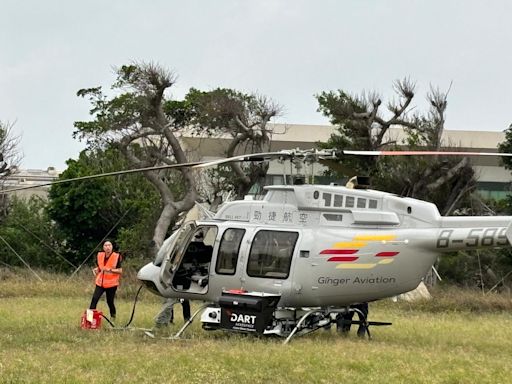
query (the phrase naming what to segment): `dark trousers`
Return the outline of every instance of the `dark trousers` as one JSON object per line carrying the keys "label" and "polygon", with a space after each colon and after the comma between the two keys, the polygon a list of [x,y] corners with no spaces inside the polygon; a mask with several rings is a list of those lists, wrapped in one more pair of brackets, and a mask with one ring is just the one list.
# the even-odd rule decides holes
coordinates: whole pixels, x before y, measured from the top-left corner
{"label": "dark trousers", "polygon": [[96,285],[89,309],[96,309],[97,304],[99,300],[104,292],[106,293],[106,299],[110,312],[110,317],[114,318],[116,315],[116,310],[114,302],[117,286],[108,288],[104,288]]}
{"label": "dark trousers", "polygon": [[[357,312],[360,323],[357,332],[358,336],[364,336],[366,332],[366,327],[361,323],[367,320],[368,315],[369,311],[368,303],[359,304],[353,305],[351,307],[359,310],[361,312]],[[353,311],[347,313],[342,315],[338,315],[337,320],[337,327],[339,332],[345,333],[349,332],[352,324],[352,320],[354,315]]]}
{"label": "dark trousers", "polygon": [[189,320],[191,316],[190,303],[190,301],[186,299],[183,299],[181,303],[182,305],[183,312],[183,316],[185,321]]}

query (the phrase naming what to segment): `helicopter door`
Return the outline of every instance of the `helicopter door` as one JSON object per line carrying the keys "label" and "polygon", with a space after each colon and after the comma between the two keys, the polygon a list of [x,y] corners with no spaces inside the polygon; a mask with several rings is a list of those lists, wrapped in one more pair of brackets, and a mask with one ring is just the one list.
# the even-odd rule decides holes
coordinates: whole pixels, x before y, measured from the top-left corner
{"label": "helicopter door", "polygon": [[243,268],[241,264],[242,260],[247,248],[242,241],[246,233],[246,229],[240,228],[227,228],[222,235],[219,246],[215,266],[215,277],[212,281],[212,288],[213,292],[222,292],[223,290],[240,289],[242,285],[241,279]]}
{"label": "helicopter door", "polygon": [[177,291],[189,293],[204,294],[208,292],[210,266],[213,254],[213,249],[218,230],[216,226],[200,226],[195,229],[185,246],[183,255],[177,264],[178,266],[174,275],[172,283],[173,288]]}
{"label": "helicopter door", "polygon": [[292,259],[297,241],[299,236],[298,232],[268,230],[261,230],[256,233],[253,239],[247,263],[246,272],[247,276],[245,279],[244,288],[248,290],[283,294],[291,290],[290,279]]}
{"label": "helicopter door", "polygon": [[168,239],[164,243],[160,249],[155,260],[155,265],[161,265],[160,274],[160,280],[163,286],[167,288],[171,285],[173,276],[177,269],[184,253],[186,244],[188,244],[189,240],[196,228],[195,222],[187,222],[176,232]]}

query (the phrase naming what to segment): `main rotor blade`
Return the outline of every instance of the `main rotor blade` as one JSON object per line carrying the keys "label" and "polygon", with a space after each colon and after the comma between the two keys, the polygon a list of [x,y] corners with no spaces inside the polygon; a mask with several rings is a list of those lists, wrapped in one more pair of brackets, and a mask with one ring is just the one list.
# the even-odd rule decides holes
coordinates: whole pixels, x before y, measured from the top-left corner
{"label": "main rotor blade", "polygon": [[276,152],[270,152],[242,155],[205,162],[193,162],[132,169],[79,177],[70,179],[58,180],[51,182],[15,188],[4,190],[0,190],[0,194],[48,186],[111,176],[148,171],[177,168],[175,169],[183,168],[200,169],[232,162],[255,161],[265,161],[274,158],[291,158],[295,157],[304,159],[308,158],[312,159],[331,160],[338,158],[342,155],[371,156],[483,156],[506,157],[512,157],[512,153],[488,152],[424,151],[375,151],[353,150],[338,150],[332,149],[320,150],[312,149],[308,150],[294,149],[292,150],[284,150]]}
{"label": "main rotor blade", "polygon": [[132,169],[105,173],[54,181],[40,184],[14,188],[0,191],[0,194],[48,186],[59,184],[63,184],[77,181],[81,181],[104,177],[120,175],[148,171],[177,168],[187,168],[196,169],[209,167],[225,163],[247,161],[263,161],[267,158],[280,156],[283,157],[291,156],[291,153],[285,151],[281,152],[271,152],[237,156],[215,160],[207,162],[193,162],[177,164],[165,165],[150,167]]}
{"label": "main rotor blade", "polygon": [[344,150],[341,152],[345,155],[374,156],[444,156],[483,156],[506,157],[512,157],[512,153],[488,152],[484,152],[442,151],[374,151],[352,150]]}
{"label": "main rotor blade", "polygon": [[132,169],[105,173],[85,176],[67,179],[52,181],[54,182],[42,183],[40,184],[14,188],[0,191],[1,194],[17,191],[36,188],[45,186],[49,186],[59,184],[63,184],[78,181],[88,180],[98,178],[133,173],[156,170],[176,168],[192,167],[203,163],[201,162],[191,162],[189,163],[175,164],[158,166],[141,168]]}
{"label": "main rotor blade", "polygon": [[200,168],[204,168],[231,162],[256,161],[263,161],[268,160],[273,157],[289,157],[293,156],[293,153],[288,151],[280,151],[278,152],[273,152],[259,153],[246,155],[242,155],[210,161],[211,162],[206,162],[196,165],[190,167],[194,169]]}

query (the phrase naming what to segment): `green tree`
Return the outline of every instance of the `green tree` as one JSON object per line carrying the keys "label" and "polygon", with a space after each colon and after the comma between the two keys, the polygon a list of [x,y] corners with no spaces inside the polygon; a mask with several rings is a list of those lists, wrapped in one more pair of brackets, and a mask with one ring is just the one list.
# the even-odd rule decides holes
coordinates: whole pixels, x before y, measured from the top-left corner
{"label": "green tree", "polygon": [[[273,130],[269,122],[281,113],[281,107],[268,97],[255,94],[248,94],[231,89],[219,88],[209,91],[202,91],[192,88],[185,98],[185,102],[189,109],[190,122],[193,130],[196,134],[210,137],[227,137],[231,139],[225,150],[225,156],[230,157],[242,154],[267,152],[271,150]],[[256,186],[261,191],[268,168],[268,162],[252,162],[250,163],[231,163],[226,166],[222,166],[210,173],[213,178],[224,181],[218,185],[222,191],[232,191],[239,200],[247,195],[250,189]]]}
{"label": "green tree", "polygon": [[[324,92],[317,96],[320,111],[337,127],[337,132],[325,143],[319,143],[322,148],[356,149],[363,150],[402,149],[423,149],[436,151],[440,149],[447,105],[447,94],[431,88],[427,97],[431,106],[427,114],[413,113],[411,104],[415,94],[415,86],[409,79],[394,82],[397,99],[388,103],[386,111],[382,111],[382,100],[376,92],[351,95],[344,91]],[[343,158],[334,172],[339,178],[356,175],[371,175],[373,186],[386,191],[433,202],[437,205],[442,214],[449,214],[466,199],[474,189],[476,184],[473,170],[467,158],[442,157],[388,158],[374,156],[370,157]],[[394,137],[390,130],[395,127],[402,128],[403,137]]]}
{"label": "green tree", "polygon": [[[498,147],[499,152],[506,153],[512,153],[512,124],[510,124],[508,128],[504,131],[505,137],[504,141],[499,144]],[[512,194],[508,194],[504,206],[504,211],[508,214],[512,214]],[[512,170],[512,157],[502,157],[501,159],[504,166],[507,170]]]}
{"label": "green tree", "polygon": [[[509,290],[512,286],[512,276],[510,273],[512,270],[512,253],[509,248],[483,252],[479,266],[479,270],[483,270],[481,281],[488,288],[494,284],[498,284],[498,288],[508,285]],[[489,214],[512,215],[512,194],[509,193],[505,199],[500,201],[490,201],[484,202]],[[499,152],[508,153],[512,153],[512,123],[505,131],[505,140],[498,145]],[[502,162],[506,169],[512,170],[512,159],[509,157],[502,157]]]}
{"label": "green tree", "polygon": [[3,260],[7,265],[23,267],[25,261],[31,268],[42,268],[57,271],[64,271],[69,270],[75,266],[72,259],[72,255],[67,248],[64,235],[50,218],[45,209],[47,201],[35,196],[27,200],[19,199],[15,197],[11,198],[8,210],[8,214],[0,226],[0,251]]}
{"label": "green tree", "polygon": [[[160,207],[159,196],[145,178],[139,174],[127,174],[77,182],[52,185],[49,194],[48,212],[51,218],[57,222],[65,235],[73,255],[72,260],[79,265],[87,256],[93,252],[100,241],[106,236],[115,239],[123,252],[138,256],[147,254],[152,234],[151,228]],[[104,150],[96,148],[82,151],[77,160],[67,160],[68,168],[61,174],[59,179],[66,179],[115,171],[128,168],[129,164],[116,148],[108,148]]]}
{"label": "green tree", "polygon": [[[77,95],[88,98],[92,106],[90,113],[94,117],[93,121],[75,123],[75,137],[87,140],[88,146],[103,148],[108,145],[116,147],[130,163],[132,167],[142,168],[160,165],[183,164],[189,161],[180,141],[180,136],[187,121],[187,109],[183,110],[180,102],[173,109],[166,92],[174,83],[174,74],[157,65],[145,63],[123,66],[117,70],[117,80],[112,87],[117,93],[110,97],[104,94],[100,87],[80,90]],[[181,175],[180,182],[182,186],[178,194],[170,186],[175,179],[166,171],[158,170],[144,171],[143,175],[153,186],[158,193],[162,202],[160,214],[154,227],[152,253],[155,254],[163,242],[169,228],[181,212],[187,211],[193,206],[197,196],[196,183],[190,168],[179,168]]]}

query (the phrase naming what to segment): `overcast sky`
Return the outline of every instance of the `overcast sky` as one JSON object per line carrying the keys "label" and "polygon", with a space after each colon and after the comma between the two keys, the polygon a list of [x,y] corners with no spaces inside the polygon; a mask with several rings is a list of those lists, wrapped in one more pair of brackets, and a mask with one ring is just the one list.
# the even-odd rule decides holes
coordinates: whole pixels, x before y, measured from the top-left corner
{"label": "overcast sky", "polygon": [[102,85],[108,89],[114,79],[113,68],[134,61],[154,61],[172,70],[179,76],[172,93],[175,98],[182,98],[190,87],[209,90],[220,86],[267,95],[283,106],[285,113],[276,122],[304,124],[327,124],[327,119],[317,112],[317,103],[314,95],[323,91],[341,89],[354,93],[376,89],[386,100],[392,93],[392,81],[406,76],[417,83],[417,109],[425,110],[425,96],[431,84],[445,91],[453,81],[448,100],[447,129],[502,131],[512,123],[512,87],[510,74],[512,67],[512,1],[390,0],[252,0],[181,0],[114,1],[0,0],[0,121],[14,123],[15,133],[21,135],[22,167],[44,169],[50,165],[65,170],[65,160],[77,157],[83,145],[72,138],[73,121],[88,119],[88,102],[75,96],[78,89]]}

